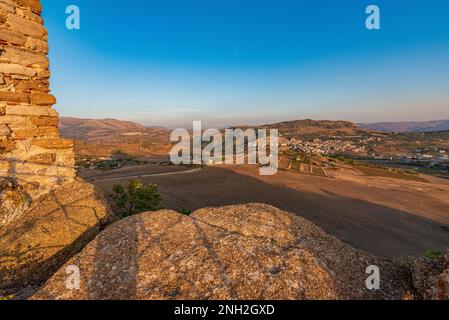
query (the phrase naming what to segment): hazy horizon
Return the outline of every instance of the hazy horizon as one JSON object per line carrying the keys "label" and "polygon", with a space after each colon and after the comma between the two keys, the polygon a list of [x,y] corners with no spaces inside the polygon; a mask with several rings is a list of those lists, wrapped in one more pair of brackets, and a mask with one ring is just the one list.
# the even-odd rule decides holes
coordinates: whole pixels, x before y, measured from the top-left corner
{"label": "hazy horizon", "polygon": [[49,32],[52,91],[58,99],[57,109],[61,115],[85,118],[113,118],[133,121],[152,126],[184,127],[198,119],[214,127],[244,124],[251,125],[309,118],[314,119],[344,120],[363,123],[449,119],[449,21],[445,16],[449,9],[449,3],[440,1],[376,1],[381,11],[381,30],[366,30],[365,25],[367,1],[339,2],[322,0],[310,3],[295,1],[213,1],[195,0],[188,3],[178,0],[167,3],[140,0],[138,12],[132,7],[118,7],[105,0],[92,1],[82,0],[76,1],[81,11],[81,30],[70,31],[65,28],[65,8],[72,2],[43,0],[45,21]]}
{"label": "hazy horizon", "polygon": [[[303,120],[324,121],[348,121],[353,123],[357,125],[366,125],[383,124],[408,123],[433,122],[448,121],[449,123],[449,118],[444,119],[422,120],[387,121],[371,122],[356,122],[345,119],[335,118],[336,119],[312,118],[297,118],[293,119],[289,119],[277,121],[247,123],[245,123],[236,120],[232,123],[225,125],[221,125],[215,126],[208,121],[202,122],[202,128],[221,128],[251,125],[257,126],[258,125],[265,125],[274,124],[282,122],[297,121]],[[72,118],[86,120],[90,120],[99,121],[106,120],[129,121],[147,127],[157,127],[169,129],[182,128],[191,128],[193,123],[185,123],[184,125],[176,126],[167,126],[141,122],[137,120],[130,120],[111,117],[101,118],[89,118],[73,116],[68,116],[60,115],[60,117],[65,118]]]}

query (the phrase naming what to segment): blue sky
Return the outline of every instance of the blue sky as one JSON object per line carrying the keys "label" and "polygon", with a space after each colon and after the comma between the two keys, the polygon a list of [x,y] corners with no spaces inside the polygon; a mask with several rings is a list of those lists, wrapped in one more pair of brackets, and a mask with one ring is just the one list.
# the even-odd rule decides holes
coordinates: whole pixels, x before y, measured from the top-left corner
{"label": "blue sky", "polygon": [[[136,0],[132,2],[97,0],[42,0],[46,25],[49,31],[52,91],[58,98],[57,108],[61,115],[91,118],[116,118],[137,121],[147,125],[186,126],[194,120],[202,120],[209,126],[263,123],[305,118],[326,119],[342,119],[360,122],[443,119],[449,117],[449,0],[376,0],[372,1],[340,0],[293,1],[281,0]],[[365,9],[370,4],[379,5],[381,12],[381,30],[370,31],[365,28]],[[81,9],[81,29],[69,31],[65,26],[65,8],[73,3]]]}

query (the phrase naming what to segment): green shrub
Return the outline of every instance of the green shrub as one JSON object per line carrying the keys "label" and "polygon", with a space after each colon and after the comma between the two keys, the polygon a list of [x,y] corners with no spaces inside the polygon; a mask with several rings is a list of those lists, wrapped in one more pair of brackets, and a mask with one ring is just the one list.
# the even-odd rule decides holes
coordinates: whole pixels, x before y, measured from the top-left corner
{"label": "green shrub", "polygon": [[112,199],[115,205],[117,214],[122,217],[126,217],[147,211],[156,211],[160,209],[161,196],[158,193],[158,187],[155,185],[145,185],[139,180],[132,179],[127,182],[126,186],[118,185],[114,185],[113,190]]}
{"label": "green shrub", "polygon": [[178,212],[184,215],[188,216],[192,214],[192,211],[184,208],[182,208],[178,210]]}
{"label": "green shrub", "polygon": [[442,257],[443,256],[443,252],[436,250],[427,250],[426,252],[425,250],[424,256],[431,259],[438,259]]}

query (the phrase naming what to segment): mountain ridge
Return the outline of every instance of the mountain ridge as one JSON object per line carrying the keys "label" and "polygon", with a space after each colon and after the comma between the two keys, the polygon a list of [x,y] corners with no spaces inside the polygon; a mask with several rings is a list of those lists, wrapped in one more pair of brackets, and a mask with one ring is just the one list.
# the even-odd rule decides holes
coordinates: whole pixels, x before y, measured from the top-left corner
{"label": "mountain ridge", "polygon": [[449,130],[449,119],[442,120],[422,121],[410,121],[388,122],[366,123],[362,123],[358,124],[359,127],[364,128],[369,130],[389,132],[426,132],[441,131],[445,131]]}

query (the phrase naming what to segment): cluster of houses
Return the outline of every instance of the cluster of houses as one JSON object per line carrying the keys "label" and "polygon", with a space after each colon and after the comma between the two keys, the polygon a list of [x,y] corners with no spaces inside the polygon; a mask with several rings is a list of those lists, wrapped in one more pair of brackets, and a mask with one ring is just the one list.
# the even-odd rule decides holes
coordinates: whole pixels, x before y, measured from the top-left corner
{"label": "cluster of houses", "polygon": [[361,139],[356,141],[346,140],[339,138],[316,138],[311,141],[305,141],[293,138],[289,139],[282,136],[279,140],[280,147],[303,153],[309,154],[330,155],[344,153],[348,153],[356,155],[367,155],[367,147],[368,143],[372,143],[375,139],[381,139],[379,138],[373,138]]}
{"label": "cluster of houses", "polygon": [[415,150],[413,157],[413,159],[421,160],[438,161],[449,161],[449,158],[448,151],[443,149],[437,148],[422,148],[424,149],[419,149]]}

